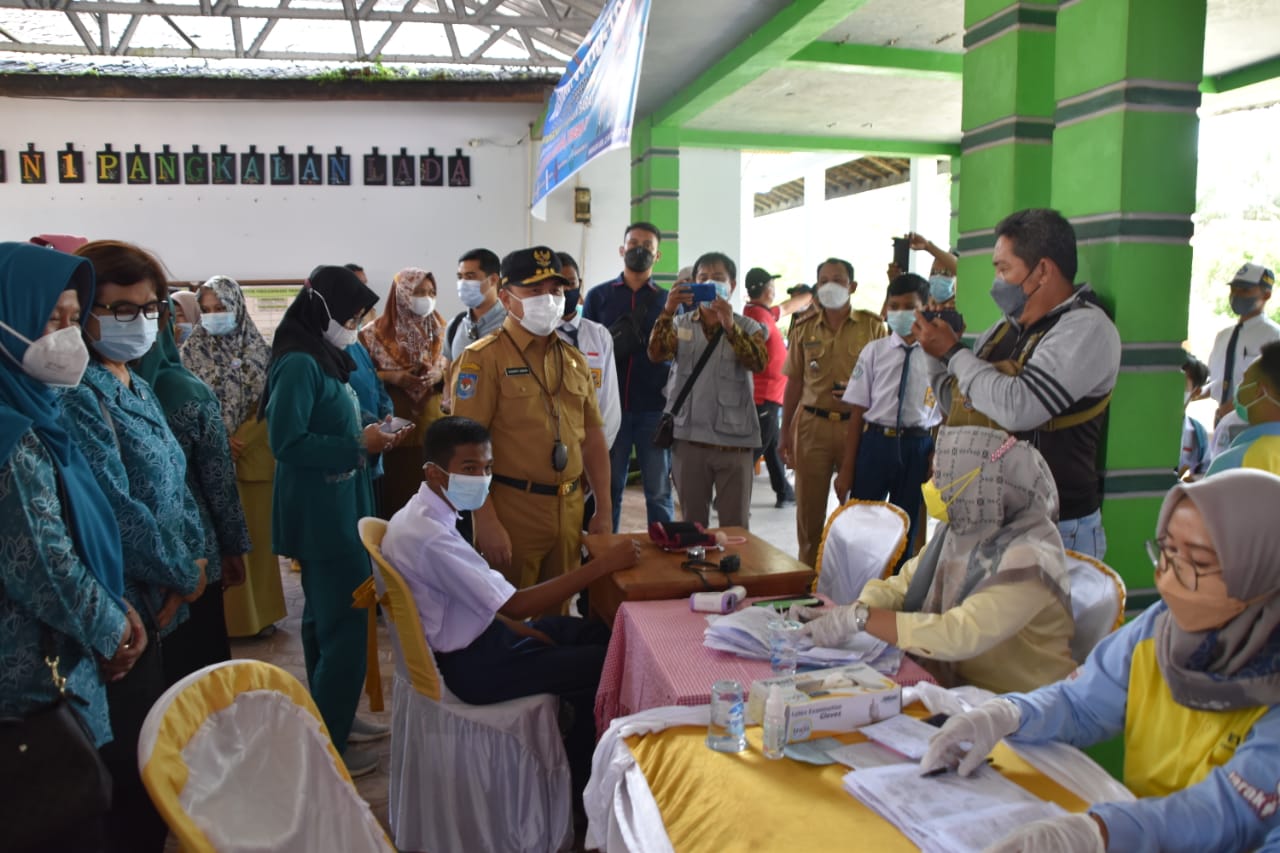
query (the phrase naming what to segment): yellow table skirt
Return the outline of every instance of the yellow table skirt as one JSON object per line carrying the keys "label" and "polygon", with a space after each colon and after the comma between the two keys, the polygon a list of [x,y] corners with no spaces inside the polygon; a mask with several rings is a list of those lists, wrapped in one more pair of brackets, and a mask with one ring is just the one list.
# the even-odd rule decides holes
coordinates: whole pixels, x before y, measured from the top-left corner
{"label": "yellow table skirt", "polygon": [[[840,764],[815,766],[786,758],[774,761],[763,758],[760,727],[747,727],[748,750],[737,754],[718,753],[705,747],[705,727],[675,727],[656,734],[632,736],[626,740],[660,809],[670,842],[677,853],[724,853],[728,851],[845,851],[854,849],[887,853],[917,849],[905,836],[843,789],[842,778],[850,769]],[[1002,744],[993,753],[994,766],[1007,777],[1039,797],[1073,812],[1084,812],[1089,805],[1035,769]],[[858,732],[835,736],[845,744],[867,740]]]}

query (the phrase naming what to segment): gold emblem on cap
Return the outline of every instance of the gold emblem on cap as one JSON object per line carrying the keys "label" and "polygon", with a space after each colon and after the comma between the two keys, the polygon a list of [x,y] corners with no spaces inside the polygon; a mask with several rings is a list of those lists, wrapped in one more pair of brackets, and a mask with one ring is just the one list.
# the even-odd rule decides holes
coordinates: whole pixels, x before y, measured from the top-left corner
{"label": "gold emblem on cap", "polygon": [[548,267],[550,264],[552,255],[550,250],[546,249],[534,249],[533,252],[534,259],[536,264],[541,267]]}

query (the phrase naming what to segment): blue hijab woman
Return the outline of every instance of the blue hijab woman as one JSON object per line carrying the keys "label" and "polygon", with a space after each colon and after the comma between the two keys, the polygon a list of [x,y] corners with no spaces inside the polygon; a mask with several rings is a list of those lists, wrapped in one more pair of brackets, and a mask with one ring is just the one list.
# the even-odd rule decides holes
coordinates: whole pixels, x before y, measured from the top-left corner
{"label": "blue hijab woman", "polygon": [[[84,701],[75,705],[99,747],[112,739],[104,679],[126,674],[147,643],[138,614],[123,599],[121,544],[113,513],[86,460],[65,429],[52,387],[77,383],[88,359],[79,326],[81,308],[92,303],[95,282],[88,263],[55,250],[17,243],[0,243],[0,551],[7,557],[0,561],[0,648],[4,648],[4,664],[0,669],[0,717],[22,716],[52,703],[57,695],[43,649],[51,643],[69,690]],[[61,849],[92,842],[88,837],[63,837],[46,841],[45,849]]]}

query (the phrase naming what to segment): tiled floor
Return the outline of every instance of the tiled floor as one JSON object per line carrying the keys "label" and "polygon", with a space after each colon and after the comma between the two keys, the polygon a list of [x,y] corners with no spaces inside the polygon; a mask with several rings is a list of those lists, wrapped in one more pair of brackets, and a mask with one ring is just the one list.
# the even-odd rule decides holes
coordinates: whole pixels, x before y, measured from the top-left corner
{"label": "tiled floor", "polygon": [[[271,637],[259,640],[236,640],[231,643],[234,657],[265,660],[284,668],[305,684],[305,668],[300,638],[300,624],[303,605],[303,595],[299,574],[289,570],[287,563],[282,561],[281,567],[288,614]],[[762,472],[755,481],[751,529],[787,553],[795,553],[796,541],[794,522],[794,508],[776,509],[767,476]],[[376,749],[382,759],[377,772],[356,780],[358,789],[385,827],[387,820],[390,738],[362,745]],[[362,695],[359,713],[368,719],[389,724],[392,679],[394,667],[386,626],[378,626],[379,654],[386,710],[376,713],[369,710],[367,696]],[[630,487],[624,495],[621,530],[644,530],[646,526],[643,496],[639,487]],[[176,850],[172,842],[169,849]]]}

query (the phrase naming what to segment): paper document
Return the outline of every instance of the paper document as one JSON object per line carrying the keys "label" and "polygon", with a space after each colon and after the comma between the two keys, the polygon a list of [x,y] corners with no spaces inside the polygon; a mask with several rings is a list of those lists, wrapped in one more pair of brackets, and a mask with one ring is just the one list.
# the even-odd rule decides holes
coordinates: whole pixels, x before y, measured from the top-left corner
{"label": "paper document", "polygon": [[938,733],[939,729],[911,716],[900,714],[885,720],[863,727],[859,731],[869,739],[901,754],[906,757],[917,761],[923,757],[927,751],[930,740]]}
{"label": "paper document", "polygon": [[1040,800],[990,767],[983,765],[969,778],[951,772],[929,777],[920,776],[919,766],[913,763],[858,770],[845,775],[842,782],[847,791],[897,828],[921,849],[930,853],[978,853],[1024,823],[1064,814],[1057,805]]}
{"label": "paper document", "polygon": [[908,763],[916,766],[914,762],[897,753],[872,742],[859,742],[842,746],[830,752],[830,758],[855,770],[860,770],[891,765]]}
{"label": "paper document", "polygon": [[[704,646],[757,660],[769,660],[771,655],[768,622],[780,616],[771,608],[746,606],[736,612],[720,616],[708,617],[708,626],[704,633]],[[797,661],[800,666],[826,668],[854,662],[865,663],[882,673],[893,676],[900,668],[902,655],[900,650],[862,631],[851,635],[840,648],[813,647],[805,641],[798,649]]]}

